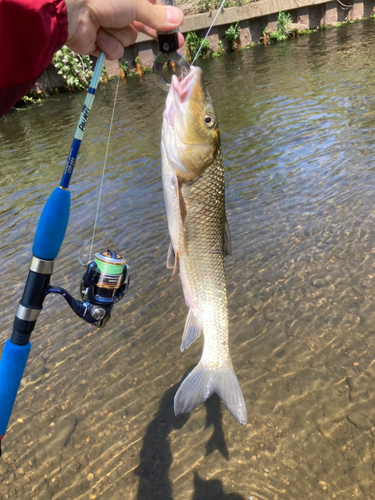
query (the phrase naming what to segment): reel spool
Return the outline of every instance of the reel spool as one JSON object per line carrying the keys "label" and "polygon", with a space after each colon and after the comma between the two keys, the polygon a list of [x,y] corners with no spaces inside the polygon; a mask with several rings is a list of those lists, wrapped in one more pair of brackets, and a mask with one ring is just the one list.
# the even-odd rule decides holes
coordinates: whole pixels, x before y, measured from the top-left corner
{"label": "reel spool", "polygon": [[48,287],[45,293],[56,293],[62,295],[76,314],[87,322],[101,328],[105,326],[110,317],[113,305],[123,298],[128,289],[130,280],[129,267],[122,256],[113,250],[108,250],[95,253],[95,260],[88,263],[86,271],[81,281],[80,290],[82,301],[75,300],[66,290],[59,287]]}

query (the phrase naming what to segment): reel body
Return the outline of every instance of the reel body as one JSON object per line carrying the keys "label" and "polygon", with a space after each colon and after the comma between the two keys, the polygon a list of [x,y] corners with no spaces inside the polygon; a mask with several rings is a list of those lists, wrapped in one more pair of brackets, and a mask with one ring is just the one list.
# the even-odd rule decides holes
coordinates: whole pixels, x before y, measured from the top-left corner
{"label": "reel body", "polygon": [[102,328],[106,325],[110,317],[113,306],[123,298],[128,289],[130,280],[129,267],[122,256],[109,249],[95,254],[95,260],[88,263],[86,271],[82,278],[80,288],[82,300],[79,301],[72,297],[64,288],[48,286],[46,290],[46,294],[55,293],[63,296],[75,313],[87,322],[96,326]]}

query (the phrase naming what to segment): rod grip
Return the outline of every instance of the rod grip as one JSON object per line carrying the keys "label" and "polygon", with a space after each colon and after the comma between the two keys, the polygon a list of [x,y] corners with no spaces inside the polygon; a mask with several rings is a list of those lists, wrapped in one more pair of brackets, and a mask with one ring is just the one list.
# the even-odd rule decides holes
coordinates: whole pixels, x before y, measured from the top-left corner
{"label": "rod grip", "polygon": [[31,343],[21,346],[13,344],[9,338],[5,344],[0,363],[0,439],[5,433],[12,411],[19,387],[31,347]]}
{"label": "rod grip", "polygon": [[32,249],[33,255],[40,259],[49,260],[54,260],[57,256],[63,242],[69,219],[70,209],[70,192],[56,187],[48,199],[40,217],[37,228]]}

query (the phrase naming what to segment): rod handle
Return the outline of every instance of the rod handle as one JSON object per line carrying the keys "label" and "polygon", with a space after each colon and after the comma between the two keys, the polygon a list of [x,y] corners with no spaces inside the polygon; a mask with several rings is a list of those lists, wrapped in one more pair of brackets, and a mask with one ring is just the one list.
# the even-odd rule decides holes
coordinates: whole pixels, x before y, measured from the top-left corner
{"label": "rod handle", "polygon": [[39,220],[34,240],[32,252],[35,257],[46,260],[53,260],[57,257],[64,239],[66,230],[68,225],[70,210],[70,191],[59,188],[55,188],[51,194],[45,205]]}
{"label": "rod handle", "polygon": [[12,411],[23,374],[27,361],[31,347],[31,343],[21,346],[12,343],[10,339],[8,339],[5,344],[0,363],[0,441],[4,437]]}

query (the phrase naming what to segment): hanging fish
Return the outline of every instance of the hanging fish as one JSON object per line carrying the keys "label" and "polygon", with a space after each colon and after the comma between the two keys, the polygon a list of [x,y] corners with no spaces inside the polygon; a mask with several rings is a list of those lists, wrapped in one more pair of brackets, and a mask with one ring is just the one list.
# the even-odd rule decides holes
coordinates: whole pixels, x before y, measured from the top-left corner
{"label": "hanging fish", "polygon": [[205,88],[203,74],[200,68],[192,66],[188,75],[183,79],[173,75],[164,113],[161,144],[163,185],[171,243],[168,251],[167,266],[172,269],[172,279],[179,274],[181,279],[185,299],[189,309],[181,344],[181,352],[185,349],[204,332],[204,347],[200,362],[182,383],[175,396],[174,407],[176,415],[190,411],[215,393],[220,396],[230,413],[244,426],[247,422],[246,405],[232,365],[228,343],[228,311],[224,257],[231,253],[230,235],[225,210],[225,193],[223,164],[218,124],[212,100]]}

